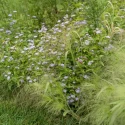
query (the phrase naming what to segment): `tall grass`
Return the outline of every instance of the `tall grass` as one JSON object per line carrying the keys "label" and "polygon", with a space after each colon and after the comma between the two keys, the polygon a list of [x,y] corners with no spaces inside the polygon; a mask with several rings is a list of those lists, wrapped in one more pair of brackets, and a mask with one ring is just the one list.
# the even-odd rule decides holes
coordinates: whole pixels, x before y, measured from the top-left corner
{"label": "tall grass", "polygon": [[106,10],[108,5],[108,1],[106,0],[90,0],[86,1],[86,7],[87,5],[86,10],[86,16],[89,21],[90,25],[92,25],[96,28],[100,27],[101,20],[101,16],[105,11]]}
{"label": "tall grass", "polygon": [[47,125],[76,125],[79,123],[76,120],[70,117],[68,117],[66,118],[61,116],[55,117],[54,116],[47,113],[46,114],[46,110],[41,108],[30,108],[18,107],[13,104],[13,102],[9,102],[5,101],[7,102],[1,102],[0,105],[0,124],[15,125],[23,125],[21,124],[28,125],[42,125],[40,124]]}

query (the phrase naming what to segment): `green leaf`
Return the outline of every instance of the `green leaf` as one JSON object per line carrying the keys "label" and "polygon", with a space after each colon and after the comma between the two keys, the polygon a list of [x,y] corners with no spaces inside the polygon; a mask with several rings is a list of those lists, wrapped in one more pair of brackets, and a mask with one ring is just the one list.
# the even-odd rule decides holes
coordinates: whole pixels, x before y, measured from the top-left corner
{"label": "green leaf", "polygon": [[64,117],[71,111],[68,110],[64,111],[63,115]]}
{"label": "green leaf", "polygon": [[65,7],[63,5],[59,4],[57,4],[57,9],[59,10],[61,10]]}

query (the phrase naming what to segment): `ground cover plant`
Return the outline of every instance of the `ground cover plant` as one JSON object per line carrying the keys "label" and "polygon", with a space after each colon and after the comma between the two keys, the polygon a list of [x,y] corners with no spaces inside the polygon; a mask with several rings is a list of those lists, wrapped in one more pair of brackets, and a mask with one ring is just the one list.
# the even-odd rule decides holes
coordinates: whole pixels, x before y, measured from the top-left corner
{"label": "ground cover plant", "polygon": [[[35,125],[40,124],[53,124],[53,121],[59,121],[54,123],[62,125],[65,124],[72,124],[107,125],[124,124],[124,91],[125,93],[124,84],[124,45],[125,11],[125,1],[92,0],[85,1],[73,0],[47,0],[45,1],[41,0],[33,1],[35,0],[22,1],[18,0],[4,1],[0,0],[1,5],[0,14],[2,18],[0,20],[0,90],[1,98],[0,123],[9,125],[19,124],[31,124]],[[17,119],[6,115],[6,113],[15,114]],[[50,120],[46,117],[51,114]],[[27,120],[23,117],[28,117],[28,120]],[[30,115],[34,120],[30,119]],[[25,112],[29,113],[29,117],[26,113]],[[37,111],[38,113],[34,116]]]}

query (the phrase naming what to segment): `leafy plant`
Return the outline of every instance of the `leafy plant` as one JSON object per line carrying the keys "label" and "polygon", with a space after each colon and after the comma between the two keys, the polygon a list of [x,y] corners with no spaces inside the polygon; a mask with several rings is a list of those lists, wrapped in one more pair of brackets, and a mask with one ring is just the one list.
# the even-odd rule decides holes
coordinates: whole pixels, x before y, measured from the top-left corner
{"label": "leafy plant", "polygon": [[[9,1],[1,1],[0,15],[4,18],[0,20],[0,40],[1,38],[0,47],[0,86],[2,98],[8,96],[15,101],[18,106],[24,106],[26,109],[31,108],[43,108],[52,115],[55,116],[73,117],[82,123],[96,125],[106,124],[124,124],[124,113],[122,110],[124,107],[123,95],[124,91],[124,67],[120,62],[125,62],[122,59],[118,64],[113,60],[118,60],[124,57],[123,50],[124,44],[120,42],[124,40],[124,5],[122,5],[116,1],[92,0],[85,1],[73,0],[68,1],[66,0],[35,0],[22,1],[18,0],[13,0]],[[117,46],[121,46],[117,50]],[[115,57],[112,56],[114,52]],[[6,94],[8,90],[10,93]],[[120,71],[117,71],[119,67]]]}

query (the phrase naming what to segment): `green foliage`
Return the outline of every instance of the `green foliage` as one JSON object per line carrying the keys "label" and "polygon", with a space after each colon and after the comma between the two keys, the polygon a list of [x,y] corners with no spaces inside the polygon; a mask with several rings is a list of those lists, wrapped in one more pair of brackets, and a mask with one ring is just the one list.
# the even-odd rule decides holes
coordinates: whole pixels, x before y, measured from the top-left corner
{"label": "green foliage", "polygon": [[108,0],[87,0],[86,3],[86,16],[89,21],[90,21],[90,25],[92,25],[96,28],[98,28],[99,27],[101,22],[101,18],[100,18],[103,13],[106,9],[108,4]]}
{"label": "green foliage", "polygon": [[31,108],[17,107],[14,103],[6,101],[7,102],[1,102],[0,105],[0,124],[15,125],[23,125],[21,124],[26,125],[42,125],[40,124],[47,125],[75,125],[79,123],[74,119],[70,117],[65,118],[61,116],[56,117],[49,115],[51,114],[46,113],[46,110],[41,108]]}
{"label": "green foliage", "polygon": [[[115,125],[120,124],[120,125],[124,124],[124,93],[125,91],[124,86],[124,82],[125,80],[123,76],[124,74],[124,65],[123,65],[125,61],[124,58],[124,49],[119,49],[124,43],[124,39],[121,44],[115,51],[113,55],[110,56],[109,64],[101,75],[97,76],[98,75],[93,76],[91,80],[86,82],[81,86],[82,90],[83,100],[84,104],[81,106],[77,112],[81,116],[83,112],[81,111],[85,111],[87,114],[83,117],[80,118],[84,121],[88,121],[89,118],[90,123],[88,124],[96,125],[96,124],[100,125],[104,124],[105,125]],[[85,94],[86,92],[87,94],[87,95]],[[87,106],[87,111],[86,109]]]}
{"label": "green foliage", "polygon": [[[94,0],[83,1],[75,0],[30,0],[24,1],[17,0],[5,1],[1,0],[0,9],[0,14],[2,18],[0,21],[0,90],[1,98],[4,99],[9,98],[14,99],[15,104],[19,107],[23,106],[26,109],[31,108],[37,108],[39,109],[44,108],[46,113],[53,115],[53,119],[58,116],[62,118],[62,114],[66,118],[70,116],[78,120],[80,124],[102,125],[100,124],[109,125],[118,124],[122,125],[124,122],[124,98],[124,64],[121,62],[124,62],[124,29],[125,25],[124,18],[125,12],[124,0],[121,4],[116,1]],[[33,121],[24,124],[42,124],[38,122],[35,115],[35,122]],[[120,49],[116,47],[120,45]],[[41,117],[41,114],[37,115]]]}
{"label": "green foliage", "polygon": [[16,10],[18,14],[17,13],[17,18],[20,19],[24,18],[23,19],[23,20],[25,23],[30,20],[27,19],[34,19],[33,23],[35,24],[33,25],[38,25],[40,29],[41,25],[42,27],[42,22],[43,22],[49,26],[51,27],[52,26],[56,23],[58,19],[62,19],[62,17],[66,14],[70,14],[75,7],[74,8],[74,4],[73,0],[30,0],[24,1],[18,0],[14,0],[8,1],[10,0],[5,1],[1,0],[0,3],[1,3],[0,8],[1,6],[1,10],[0,12],[2,17],[2,21],[5,18],[7,18],[9,13],[11,13]]}

